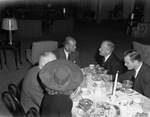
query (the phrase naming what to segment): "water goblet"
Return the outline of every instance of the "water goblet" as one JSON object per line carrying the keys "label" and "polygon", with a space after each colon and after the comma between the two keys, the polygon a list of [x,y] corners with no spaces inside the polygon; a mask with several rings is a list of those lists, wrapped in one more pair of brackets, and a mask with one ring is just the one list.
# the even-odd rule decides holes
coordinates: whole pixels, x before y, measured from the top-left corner
{"label": "water goblet", "polygon": [[141,102],[143,102],[142,108],[143,110],[143,114],[144,112],[147,116],[148,115],[150,111],[150,100],[148,99],[143,99],[145,100]]}
{"label": "water goblet", "polygon": [[124,80],[122,84],[122,85],[125,89],[129,89],[132,88],[133,84],[134,83],[130,80]]}

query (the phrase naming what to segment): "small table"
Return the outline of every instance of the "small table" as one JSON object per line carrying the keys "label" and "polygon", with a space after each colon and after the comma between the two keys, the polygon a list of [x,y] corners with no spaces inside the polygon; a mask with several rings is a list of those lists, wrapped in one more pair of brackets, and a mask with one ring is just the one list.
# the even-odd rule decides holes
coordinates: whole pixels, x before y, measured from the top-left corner
{"label": "small table", "polygon": [[19,60],[20,64],[22,64],[21,59],[21,45],[20,41],[13,41],[13,44],[11,45],[10,46],[9,41],[1,41],[0,44],[0,49],[3,51],[5,64],[6,64],[8,68],[6,57],[6,50],[10,50],[14,53],[14,57],[17,71],[19,69],[18,66],[18,62],[17,64],[18,58],[19,56]]}

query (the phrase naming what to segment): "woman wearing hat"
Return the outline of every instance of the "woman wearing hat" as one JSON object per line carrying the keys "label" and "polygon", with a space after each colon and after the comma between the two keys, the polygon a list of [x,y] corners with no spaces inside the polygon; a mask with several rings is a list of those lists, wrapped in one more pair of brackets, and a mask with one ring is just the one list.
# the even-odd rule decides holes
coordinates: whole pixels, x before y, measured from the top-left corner
{"label": "woman wearing hat", "polygon": [[54,60],[43,67],[39,73],[39,78],[42,83],[43,84],[44,84],[46,92],[42,101],[41,107],[40,111],[41,117],[70,117],[72,116],[71,112],[72,106],[73,104],[71,98],[70,100],[70,95],[73,90],[75,89],[82,83],[83,79],[83,75],[81,70],[79,66],[74,63],[70,61],[64,60]]}

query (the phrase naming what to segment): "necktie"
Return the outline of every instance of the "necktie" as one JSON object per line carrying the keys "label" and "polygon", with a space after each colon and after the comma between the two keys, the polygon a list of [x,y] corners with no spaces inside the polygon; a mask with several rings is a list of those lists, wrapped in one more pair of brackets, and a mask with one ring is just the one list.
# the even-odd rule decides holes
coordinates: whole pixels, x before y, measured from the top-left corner
{"label": "necktie", "polygon": [[101,66],[104,67],[105,61],[105,57],[102,58],[102,62]]}
{"label": "necktie", "polygon": [[68,60],[70,60],[71,54],[72,53],[68,53]]}
{"label": "necktie", "polygon": [[133,82],[133,86],[131,87],[134,87],[135,79],[135,72],[136,74],[135,70],[132,75],[131,81]]}

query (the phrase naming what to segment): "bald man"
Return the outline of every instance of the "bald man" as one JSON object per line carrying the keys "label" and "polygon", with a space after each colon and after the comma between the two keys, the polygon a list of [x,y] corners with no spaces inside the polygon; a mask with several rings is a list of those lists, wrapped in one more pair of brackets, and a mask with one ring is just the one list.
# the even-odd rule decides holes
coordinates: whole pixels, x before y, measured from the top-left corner
{"label": "bald man", "polygon": [[44,95],[43,93],[43,89],[42,88],[38,82],[37,77],[38,71],[39,73],[40,69],[42,69],[44,65],[51,61],[56,60],[56,57],[54,53],[50,52],[46,52],[42,54],[39,59],[39,65],[37,66],[32,67],[27,73],[24,78],[23,80],[21,94],[21,102],[26,113],[31,107],[35,107],[39,112],[39,110],[41,103],[42,100]]}
{"label": "bald man", "polygon": [[69,60],[75,63],[80,66],[79,52],[75,49],[77,48],[76,45],[76,40],[72,37],[69,36],[65,38],[64,46],[63,47],[58,49],[54,51],[55,56],[56,54],[57,59],[62,59]]}
{"label": "bald man", "polygon": [[106,40],[102,42],[100,47],[99,50],[99,56],[100,54],[102,61],[101,59],[101,63],[99,63],[101,67],[103,67],[108,71],[107,73],[111,75],[115,76],[115,75],[118,70],[121,75],[122,71],[122,64],[118,57],[113,53],[114,49],[115,49],[115,45],[110,41],[108,40]]}

